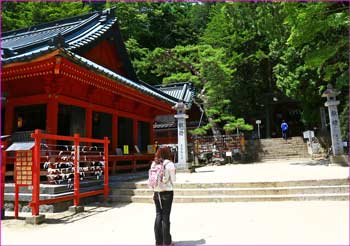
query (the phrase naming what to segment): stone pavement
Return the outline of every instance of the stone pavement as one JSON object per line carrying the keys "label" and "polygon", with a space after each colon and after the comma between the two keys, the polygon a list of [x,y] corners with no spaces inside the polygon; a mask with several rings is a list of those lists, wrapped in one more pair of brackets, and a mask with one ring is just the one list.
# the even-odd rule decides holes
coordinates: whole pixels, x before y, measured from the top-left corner
{"label": "stone pavement", "polygon": [[[299,180],[312,179],[325,179],[348,178],[350,175],[350,171],[349,167],[331,164],[325,161],[316,161],[308,159],[293,159],[291,160],[277,160],[245,164],[228,164],[220,166],[205,166],[196,169],[196,172],[192,173],[186,173],[178,172],[176,176],[178,183],[215,183],[240,182],[280,181]],[[110,178],[110,182],[126,181],[129,179],[139,179],[138,183],[146,183],[147,172],[139,172],[130,177],[131,176],[126,174],[115,176]]]}
{"label": "stone pavement", "polygon": [[[203,203],[173,204],[171,216],[171,231],[176,245],[215,245],[240,245],[244,244],[267,245],[294,245],[298,244],[327,245],[349,245],[349,201],[308,201],[294,202]],[[80,214],[72,214],[68,212],[53,214],[46,214],[46,221],[40,225],[29,225],[20,220],[7,219],[1,222],[1,245],[69,245],[152,245],[154,241],[153,228],[155,209],[153,204],[132,203],[128,204],[112,204],[104,203],[87,205],[84,212]],[[178,182],[202,182],[251,181],[299,179],[311,178],[320,179],[345,178],[349,177],[349,168],[331,165],[327,166],[322,163],[306,160],[293,160],[289,161],[277,161],[254,164],[247,164],[203,167],[198,169],[196,173],[177,173]],[[115,182],[124,175],[113,179]],[[6,216],[11,216],[11,212],[6,212]],[[142,177],[142,173],[134,175]]]}

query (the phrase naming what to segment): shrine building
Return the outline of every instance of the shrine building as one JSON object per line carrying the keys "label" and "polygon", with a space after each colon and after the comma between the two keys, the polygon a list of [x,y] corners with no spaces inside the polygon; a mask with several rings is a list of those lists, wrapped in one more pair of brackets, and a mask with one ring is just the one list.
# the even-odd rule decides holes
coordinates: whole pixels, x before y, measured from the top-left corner
{"label": "shrine building", "polygon": [[[102,138],[106,136],[110,139],[110,155],[116,155],[116,149],[128,145],[130,150],[129,157],[135,153],[135,144],[143,154],[147,152],[147,145],[154,143],[154,135],[153,126],[156,117],[160,115],[173,115],[177,112],[171,108],[179,99],[139,80],[134,71],[126,50],[113,9],[109,9],[79,16],[2,33],[2,45],[1,52],[2,62],[1,89],[2,135],[13,135],[24,132],[40,129],[49,134],[71,136],[76,133],[89,138]],[[114,171],[119,168],[114,167]]]}

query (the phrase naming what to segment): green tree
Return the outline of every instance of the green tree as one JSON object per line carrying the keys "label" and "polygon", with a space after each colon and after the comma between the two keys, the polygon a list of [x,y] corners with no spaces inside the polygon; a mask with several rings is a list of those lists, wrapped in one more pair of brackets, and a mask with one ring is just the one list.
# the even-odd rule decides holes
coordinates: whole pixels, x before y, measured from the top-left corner
{"label": "green tree", "polygon": [[281,24],[284,18],[280,4],[263,4],[241,3],[220,3],[213,8],[210,19],[201,41],[214,47],[225,49],[229,66],[236,71],[232,79],[235,86],[228,94],[231,104],[229,105],[231,113],[238,117],[250,118],[259,117],[265,117],[269,109],[269,100],[274,93],[279,93],[273,74],[272,68],[278,61],[278,56],[270,52],[270,43],[279,42],[280,36],[284,35],[286,31]]}
{"label": "green tree", "polygon": [[229,130],[242,125],[241,119],[261,114],[261,105],[266,103],[273,93],[281,93],[301,102],[303,123],[307,126],[319,125],[319,107],[323,107],[324,100],[320,97],[328,83],[332,83],[341,93],[339,110],[344,134],[348,126],[348,119],[346,114],[348,106],[348,48],[349,4],[345,2],[285,3],[245,3],[241,2],[225,3],[162,3],[140,2],[129,3],[108,1],[103,2],[80,1],[76,2],[2,2],[2,30],[7,31],[80,14],[109,7],[116,7],[116,13],[123,37],[130,55],[131,60],[140,79],[152,84],[191,81],[196,85],[199,96],[195,101],[205,109],[211,123],[197,131],[224,127]]}
{"label": "green tree", "polygon": [[[346,96],[348,91],[348,34],[349,16],[347,11],[348,3],[314,3],[310,4],[300,3],[286,3],[283,5],[286,16],[284,23],[288,26],[290,31],[289,35],[285,37],[285,45],[280,46],[285,50],[280,57],[282,61],[274,67],[274,72],[277,79],[277,85],[281,89],[288,95],[301,101],[303,106],[303,119],[305,123],[310,126],[314,126],[319,124],[319,107],[323,107],[324,100],[320,97],[328,83],[332,83],[336,88],[342,92],[339,98],[341,102],[339,110],[341,113],[348,103],[348,97]],[[347,126],[347,120],[342,117],[341,122]]]}
{"label": "green tree", "polygon": [[43,23],[74,16],[79,15],[86,13],[89,13],[91,9],[88,5],[84,5],[82,1],[78,2],[43,2],[38,1],[34,2],[2,2],[2,31],[8,31],[26,27]]}
{"label": "green tree", "polygon": [[225,49],[215,49],[209,45],[188,45],[186,46],[177,46],[172,49],[157,49],[153,51],[152,59],[154,66],[154,72],[163,78],[163,83],[188,81],[193,83],[196,87],[198,92],[195,102],[198,106],[204,110],[208,119],[208,124],[194,131],[194,134],[204,134],[211,128],[213,135],[221,135],[220,128],[225,127],[226,130],[231,130],[235,128],[239,128],[245,130],[252,130],[251,126],[246,124],[242,118],[237,118],[233,116],[229,106],[231,102],[228,95],[236,85],[232,81],[232,76],[236,70],[231,69],[226,58]]}

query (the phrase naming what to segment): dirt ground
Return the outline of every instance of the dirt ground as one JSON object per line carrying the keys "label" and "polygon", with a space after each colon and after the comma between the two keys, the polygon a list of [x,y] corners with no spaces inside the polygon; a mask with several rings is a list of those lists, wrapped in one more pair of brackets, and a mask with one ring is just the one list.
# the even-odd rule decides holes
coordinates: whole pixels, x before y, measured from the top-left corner
{"label": "dirt ground", "polygon": [[[316,202],[304,201],[302,202],[263,202],[233,203],[207,203],[173,204],[171,219],[171,231],[175,245],[200,245],[204,244],[211,245],[263,244],[268,245],[276,244],[281,245],[311,244],[316,245],[349,245],[349,201],[322,201]],[[132,203],[115,205],[101,204],[85,207],[85,212],[78,214],[72,214],[68,212],[52,214],[46,214],[46,219],[44,223],[39,225],[28,225],[23,219],[15,220],[10,218],[1,222],[2,227],[1,234],[1,245],[150,245],[154,244],[153,226],[155,213],[155,209],[153,204]],[[8,217],[12,214],[7,211]]]}
{"label": "dirt ground", "polygon": [[[349,201],[296,201],[290,202],[246,202],[224,203],[174,203],[171,214],[171,231],[175,245],[270,245],[350,245],[349,234]],[[134,203],[126,204],[117,204],[97,203],[85,207],[85,212],[78,214],[74,214],[67,212],[51,214],[46,214],[46,219],[44,223],[39,225],[32,225],[26,224],[23,218],[31,215],[20,213],[21,219],[17,220],[12,219],[13,212],[6,212],[7,219],[1,221],[1,245],[154,245],[154,239],[153,229],[155,214],[155,208],[153,204]],[[229,165],[217,167],[205,167],[200,169],[195,173],[177,173],[177,182],[185,183],[190,182],[241,182],[283,180],[345,178],[349,177],[349,168],[322,164],[314,161],[304,160],[279,161],[247,165]]]}

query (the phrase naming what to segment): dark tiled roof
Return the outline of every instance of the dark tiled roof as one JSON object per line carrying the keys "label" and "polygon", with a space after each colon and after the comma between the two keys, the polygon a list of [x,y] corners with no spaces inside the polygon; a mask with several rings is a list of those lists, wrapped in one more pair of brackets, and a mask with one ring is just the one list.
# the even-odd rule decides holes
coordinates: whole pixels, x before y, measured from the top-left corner
{"label": "dark tiled roof", "polygon": [[130,87],[132,87],[144,93],[160,99],[169,103],[174,104],[178,101],[174,98],[171,96],[152,86],[146,83],[141,81],[137,82],[137,83],[104,67],[97,64],[91,61],[72,52],[66,51],[65,56],[71,60],[84,66],[89,68],[114,80],[116,80]]}
{"label": "dark tiled roof", "polygon": [[[114,15],[114,9],[108,9],[106,10],[66,19],[47,23],[26,28],[8,32],[2,33],[2,39],[1,56],[3,65],[10,64],[15,62],[26,61],[39,57],[55,50],[59,49],[63,55],[80,64],[93,69],[97,72],[106,75],[111,78],[152,96],[172,104],[175,104],[177,100],[167,93],[164,93],[156,88],[138,80],[127,55],[126,49],[121,36],[116,18]],[[116,40],[119,54],[121,54],[128,78],[124,77],[79,55],[80,51],[86,47],[90,46],[105,35],[109,30],[112,35],[116,35]]]}
{"label": "dark tiled roof", "polygon": [[193,101],[193,98],[195,94],[195,91],[191,83],[172,83],[174,84],[164,85],[157,85],[156,87],[161,91],[178,100],[179,101],[181,100],[190,107]]}
{"label": "dark tiled roof", "polygon": [[[177,128],[177,123],[170,120],[169,122],[158,122],[156,121],[154,125],[153,126],[154,129],[162,129]],[[186,125],[188,128],[193,128],[198,127],[199,121],[188,121],[187,120]],[[172,116],[174,117],[173,114]],[[155,119],[157,120],[157,118]]]}
{"label": "dark tiled roof", "polygon": [[110,27],[116,22],[113,11],[109,10],[96,12],[80,16],[43,24],[22,29],[2,33],[2,60],[4,64],[14,62],[18,59],[31,59],[31,53],[40,53],[57,48],[57,46],[73,51],[95,41],[111,28]]}

